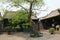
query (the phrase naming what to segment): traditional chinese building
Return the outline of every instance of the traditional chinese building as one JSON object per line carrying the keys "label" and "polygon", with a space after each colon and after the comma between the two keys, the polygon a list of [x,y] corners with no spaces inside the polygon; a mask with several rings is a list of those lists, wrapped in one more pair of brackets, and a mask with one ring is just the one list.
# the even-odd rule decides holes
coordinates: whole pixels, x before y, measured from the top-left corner
{"label": "traditional chinese building", "polygon": [[50,14],[40,19],[42,23],[44,29],[48,29],[52,27],[56,28],[55,27],[56,25],[60,25],[60,10],[58,8],[57,10],[53,10]]}

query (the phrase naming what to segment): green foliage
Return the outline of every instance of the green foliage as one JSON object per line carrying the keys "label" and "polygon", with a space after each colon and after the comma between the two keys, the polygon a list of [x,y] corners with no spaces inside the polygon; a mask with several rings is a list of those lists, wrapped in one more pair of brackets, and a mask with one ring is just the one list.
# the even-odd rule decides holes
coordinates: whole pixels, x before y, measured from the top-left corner
{"label": "green foliage", "polygon": [[10,26],[8,26],[4,28],[6,30],[4,31],[10,32],[14,31],[14,27]]}
{"label": "green foliage", "polygon": [[12,16],[9,20],[9,22],[13,24],[17,23],[21,21],[27,21],[28,17],[27,19],[28,14],[24,11],[23,10],[15,12],[15,15],[14,13],[13,18]]}
{"label": "green foliage", "polygon": [[31,28],[32,24],[28,22],[22,24],[23,30],[24,31],[31,31]]}
{"label": "green foliage", "polygon": [[50,28],[49,31],[52,35],[55,31],[55,29],[54,28]]}
{"label": "green foliage", "polygon": [[30,3],[33,1],[33,5],[36,5],[34,6],[38,5],[39,5],[39,6],[44,4],[44,1],[42,0],[11,0],[9,1],[13,2],[14,6],[20,6],[21,3],[27,3],[25,4]]}
{"label": "green foliage", "polygon": [[[31,19],[31,15],[32,15],[32,9],[34,6],[42,6],[44,3],[43,0],[11,0],[11,1],[14,4],[14,6],[20,7],[19,6],[22,7],[22,9],[24,9],[25,11],[28,9],[24,8],[24,5],[22,6],[20,4],[24,3],[23,4],[26,3],[26,4],[29,3],[30,5],[29,5],[30,7],[29,7],[29,10],[28,13],[30,13],[29,16],[27,16],[28,14],[24,15],[24,13],[27,13],[22,11],[20,12],[15,13],[16,15],[14,15],[14,17],[12,18],[12,23],[14,24],[16,22],[17,23],[20,21],[21,24],[24,25],[24,27],[29,24],[30,22],[27,21],[27,17],[29,17],[29,19]],[[23,16],[22,16],[22,13],[23,13]],[[17,16],[18,13],[19,15]],[[27,24],[26,22],[28,22]],[[28,20],[31,21],[31,20]],[[25,21],[25,24],[24,24]],[[19,13],[20,13],[20,14]],[[19,18],[20,17],[20,18]],[[21,21],[20,20],[21,20]],[[10,21],[11,22],[11,21]],[[38,33],[38,32],[37,32]],[[36,34],[35,35],[36,35]]]}
{"label": "green foliage", "polygon": [[[23,10],[20,11],[16,11],[13,16],[14,17],[10,17],[8,20],[10,24],[10,26],[12,26],[13,28],[13,26],[16,27],[18,26],[16,25],[20,25],[21,28],[22,26],[25,31],[30,30],[31,24],[32,26],[31,22],[28,22],[28,13],[27,13]],[[16,26],[14,26],[14,25],[15,25]]]}

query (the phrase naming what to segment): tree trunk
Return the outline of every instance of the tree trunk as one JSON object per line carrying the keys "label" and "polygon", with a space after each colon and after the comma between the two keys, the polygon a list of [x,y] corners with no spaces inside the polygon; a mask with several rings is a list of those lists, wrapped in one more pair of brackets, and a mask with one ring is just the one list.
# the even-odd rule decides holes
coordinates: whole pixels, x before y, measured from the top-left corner
{"label": "tree trunk", "polygon": [[32,10],[33,1],[32,3],[31,1],[30,6],[29,13],[28,17],[29,21],[31,20]]}
{"label": "tree trunk", "polygon": [[31,18],[32,12],[32,8],[33,2],[31,2],[30,5],[29,14],[28,18],[29,22],[32,22],[32,33],[35,35],[31,35],[29,36],[38,37],[39,35],[38,26],[36,24]]}

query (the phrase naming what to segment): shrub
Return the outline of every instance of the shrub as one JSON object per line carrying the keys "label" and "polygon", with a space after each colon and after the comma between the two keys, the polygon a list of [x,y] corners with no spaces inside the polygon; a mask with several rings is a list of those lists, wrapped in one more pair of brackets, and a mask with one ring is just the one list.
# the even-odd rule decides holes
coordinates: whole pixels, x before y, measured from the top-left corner
{"label": "shrub", "polygon": [[23,25],[22,23],[23,30],[27,32],[31,31],[31,27],[30,23],[24,23]]}
{"label": "shrub", "polygon": [[7,26],[7,28],[6,26],[4,30],[10,35],[11,33],[12,35],[14,31],[15,33],[15,27],[13,26]]}
{"label": "shrub", "polygon": [[55,30],[54,28],[50,28],[49,31],[51,34],[54,34]]}

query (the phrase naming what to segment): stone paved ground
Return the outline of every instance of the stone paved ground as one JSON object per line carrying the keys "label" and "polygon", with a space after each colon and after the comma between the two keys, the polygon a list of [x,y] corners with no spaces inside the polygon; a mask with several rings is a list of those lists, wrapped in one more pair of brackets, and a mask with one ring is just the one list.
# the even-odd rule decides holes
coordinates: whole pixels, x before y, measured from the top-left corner
{"label": "stone paved ground", "polygon": [[47,32],[43,32],[43,37],[33,38],[29,37],[29,34],[27,33],[19,32],[21,33],[16,33],[13,35],[9,35],[5,34],[5,33],[0,35],[0,40],[60,40],[60,34],[56,34],[52,35]]}

